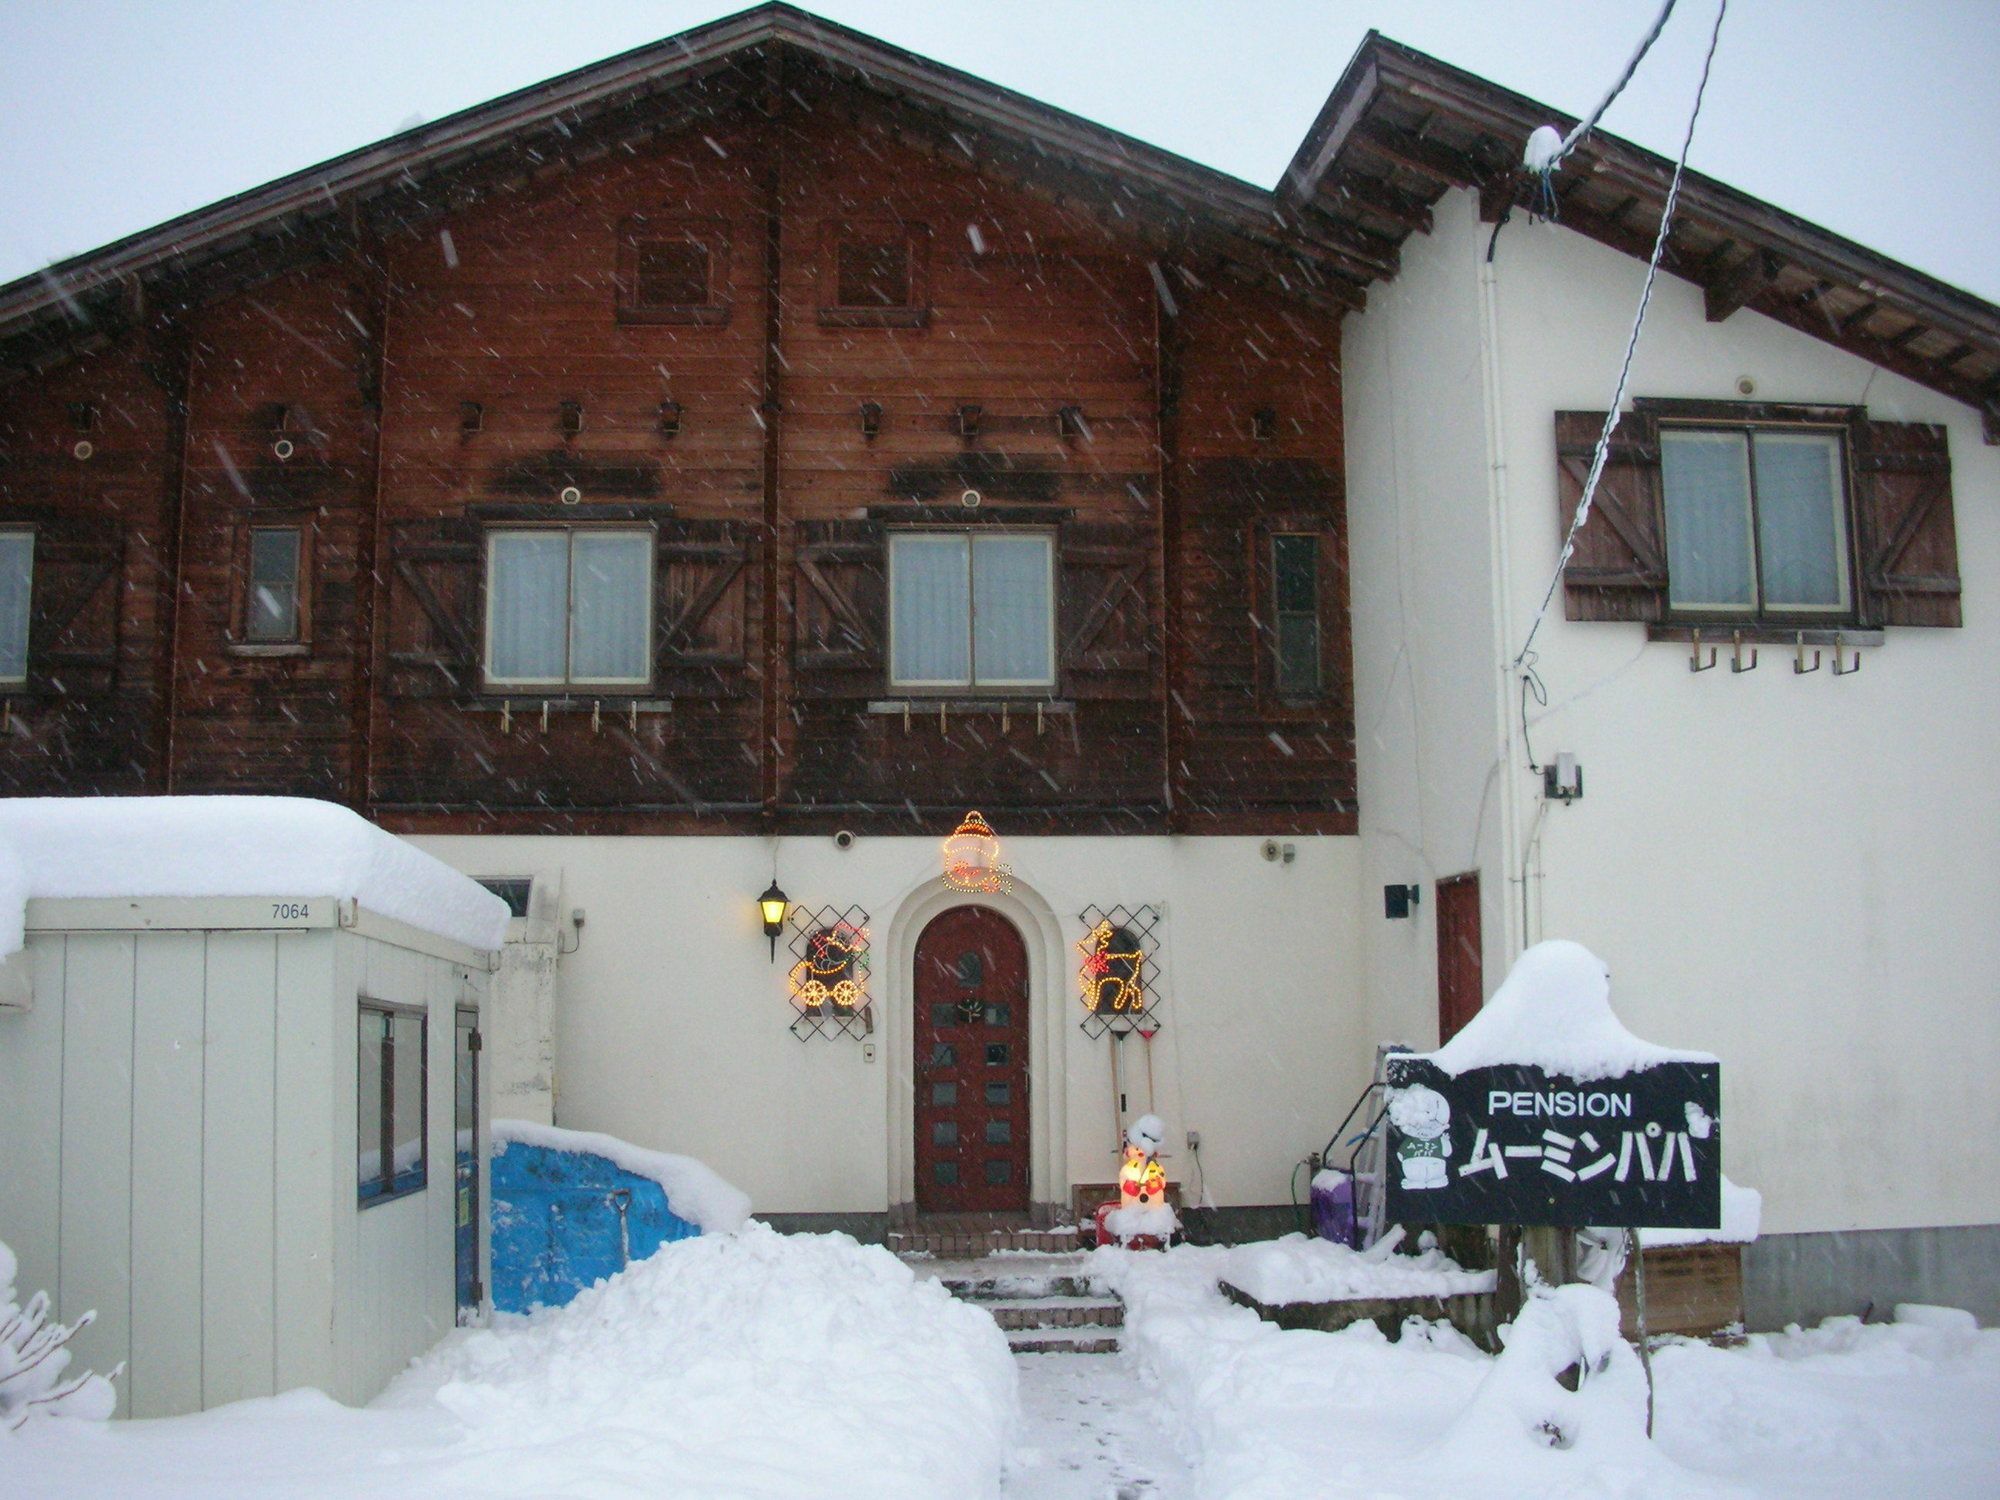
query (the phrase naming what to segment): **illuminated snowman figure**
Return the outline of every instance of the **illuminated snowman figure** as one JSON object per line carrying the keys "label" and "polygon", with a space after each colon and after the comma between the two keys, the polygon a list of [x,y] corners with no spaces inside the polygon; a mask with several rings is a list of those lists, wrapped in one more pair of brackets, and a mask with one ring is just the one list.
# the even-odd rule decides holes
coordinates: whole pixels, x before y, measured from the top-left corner
{"label": "illuminated snowman figure", "polygon": [[1448,1185],[1447,1160],[1452,1150],[1448,1129],[1450,1109],[1446,1097],[1429,1088],[1417,1085],[1396,1091],[1388,1106],[1388,1115],[1399,1136],[1396,1148],[1401,1170],[1401,1187],[1406,1190],[1438,1189]]}

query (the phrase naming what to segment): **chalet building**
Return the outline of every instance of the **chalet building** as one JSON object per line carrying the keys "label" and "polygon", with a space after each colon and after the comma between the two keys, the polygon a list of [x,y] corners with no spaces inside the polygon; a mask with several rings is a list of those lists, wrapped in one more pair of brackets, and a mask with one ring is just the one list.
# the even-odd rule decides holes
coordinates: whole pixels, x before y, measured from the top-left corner
{"label": "chalet building", "polygon": [[[1603,487],[1527,663],[1517,667],[1601,426],[1673,164],[1598,133],[1562,169],[1557,222],[1531,220],[1521,142],[1555,112],[1376,36],[1361,48],[1275,191],[1266,191],[782,5],[768,5],[433,123],[0,288],[0,780],[6,794],[285,793],[343,802],[508,894],[520,917],[492,998],[497,1108],[707,1160],[780,1223],[884,1232],[922,1215],[988,1212],[1060,1224],[1112,1174],[1119,1123],[1148,1107],[1172,1121],[1173,1176],[1218,1233],[1290,1227],[1290,1183],[1372,1074],[1378,1041],[1430,1046],[1477,1008],[1527,941],[1567,935],[1604,954],[1632,1030],[1722,1056],[1729,1173],[1765,1192],[1765,1235],[1749,1261],[1752,1318],[1855,1310],[1852,1289],[1993,1307],[2000,1187],[1980,1144],[2000,1134],[2000,709],[2000,309],[1696,174],[1688,174]],[[756,898],[775,885],[790,907],[768,942]]]}

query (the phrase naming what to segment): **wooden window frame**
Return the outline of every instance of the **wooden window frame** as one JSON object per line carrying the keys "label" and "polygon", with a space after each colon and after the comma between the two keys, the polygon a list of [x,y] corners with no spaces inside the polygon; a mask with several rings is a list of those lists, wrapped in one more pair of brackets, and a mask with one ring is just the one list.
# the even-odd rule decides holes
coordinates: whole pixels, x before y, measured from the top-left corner
{"label": "wooden window frame", "polygon": [[[1810,630],[1860,626],[1862,606],[1857,541],[1859,523],[1854,496],[1851,421],[1807,409],[1684,403],[1654,408],[1659,418],[1659,532],[1662,555],[1667,557],[1664,625],[1710,630],[1737,627],[1774,627]],[[1759,433],[1793,433],[1829,437],[1836,443],[1839,492],[1835,500],[1841,531],[1839,561],[1845,604],[1829,607],[1766,607],[1753,443]],[[1676,601],[1671,563],[1670,500],[1664,457],[1666,439],[1673,433],[1723,434],[1744,438],[1752,587],[1757,601],[1748,608],[1736,604],[1692,605]]]}
{"label": "wooden window frame", "polygon": [[[506,523],[486,526],[480,540],[480,679],[484,693],[502,697],[564,696],[577,689],[605,697],[644,696],[652,691],[659,675],[658,623],[658,596],[660,572],[659,529],[651,522],[579,520],[573,523]],[[647,583],[645,588],[646,620],[643,635],[646,646],[646,673],[639,679],[581,679],[568,672],[570,641],[569,594],[566,598],[564,637],[566,671],[561,678],[541,679],[496,678],[491,671],[493,644],[493,543],[499,536],[538,533],[560,533],[570,538],[588,531],[644,535],[649,542]],[[574,558],[572,540],[566,578],[573,578]]]}
{"label": "wooden window frame", "polygon": [[[621,324],[637,325],[724,326],[731,316],[730,276],[731,237],[728,223],[720,219],[692,218],[667,218],[641,214],[624,219],[618,228],[615,319]],[[639,302],[639,257],[646,245],[680,241],[700,245],[708,255],[707,298],[700,304],[649,304]]]}
{"label": "wooden window frame", "polygon": [[26,691],[33,677],[33,658],[35,623],[35,584],[38,529],[34,524],[0,523],[0,535],[24,535],[28,538],[27,594],[21,673],[17,676],[0,676],[0,692]]}
{"label": "wooden window frame", "polygon": [[[929,227],[923,223],[892,219],[824,221],[821,232],[817,319],[821,327],[864,328],[921,328],[929,323],[931,312],[929,297]],[[840,299],[839,253],[843,242],[891,243],[899,238],[905,246],[909,278],[908,301],[897,306],[845,304]]]}
{"label": "wooden window frame", "polygon": [[[361,1211],[421,1194],[428,1189],[430,1161],[429,1081],[429,1010],[424,1007],[360,996],[357,1003],[356,1063],[357,1079],[355,1160],[357,1173],[356,1202]],[[359,1076],[367,1018],[372,1015],[387,1017],[391,1022],[380,1062],[381,1085],[376,1142],[385,1186],[395,1180],[393,1156],[395,1115],[393,1022],[397,1018],[412,1018],[418,1022],[420,1063],[418,1112],[421,1172],[416,1183],[396,1191],[383,1191],[369,1197],[360,1176],[359,1158],[361,1147]]]}
{"label": "wooden window frame", "polygon": [[[240,525],[232,550],[230,618],[227,648],[232,655],[251,657],[294,657],[310,654],[312,643],[313,566],[316,552],[316,525],[310,516],[294,512],[259,514]],[[254,539],[257,531],[297,531],[299,540],[296,582],[296,616],[294,634],[289,639],[252,640],[248,632]]]}
{"label": "wooden window frame", "polygon": [[[883,541],[886,608],[884,636],[884,676],[891,694],[918,697],[966,696],[1048,698],[1056,692],[1061,672],[1058,615],[1060,611],[1060,536],[1054,527],[971,524],[958,526],[918,525],[889,527]],[[977,620],[972,586],[974,541],[981,536],[1030,536],[1045,540],[1048,559],[1048,630],[1050,674],[1047,679],[1034,682],[981,683],[976,673],[973,632]],[[895,678],[895,539],[916,536],[967,536],[968,674],[963,682],[937,682]]]}
{"label": "wooden window frame", "polygon": [[[1280,515],[1259,520],[1252,529],[1252,629],[1255,637],[1256,681],[1261,710],[1268,714],[1314,715],[1321,712],[1336,688],[1328,654],[1336,622],[1330,622],[1333,527],[1327,517],[1316,515]],[[1280,537],[1311,537],[1315,542],[1315,613],[1318,641],[1317,687],[1308,693],[1282,691],[1279,681],[1279,616],[1277,606],[1276,549]]]}

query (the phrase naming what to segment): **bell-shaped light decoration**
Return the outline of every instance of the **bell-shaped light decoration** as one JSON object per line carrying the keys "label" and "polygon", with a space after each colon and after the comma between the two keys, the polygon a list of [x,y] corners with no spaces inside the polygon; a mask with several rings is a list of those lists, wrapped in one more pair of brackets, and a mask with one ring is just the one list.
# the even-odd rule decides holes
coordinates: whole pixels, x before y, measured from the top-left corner
{"label": "bell-shaped light decoration", "polygon": [[999,848],[997,838],[979,812],[971,811],[943,844],[944,880],[956,890],[994,893],[1006,888],[1006,872],[998,860]]}

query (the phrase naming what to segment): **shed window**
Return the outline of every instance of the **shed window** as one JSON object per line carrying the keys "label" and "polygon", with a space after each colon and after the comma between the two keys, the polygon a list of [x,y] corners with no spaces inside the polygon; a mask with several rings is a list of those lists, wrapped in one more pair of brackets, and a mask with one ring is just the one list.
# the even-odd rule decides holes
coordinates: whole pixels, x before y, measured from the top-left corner
{"label": "shed window", "polygon": [[650,680],[654,540],[650,529],[543,529],[490,532],[488,539],[487,622],[487,680],[497,686],[584,685],[641,686]]}
{"label": "shed window", "polygon": [[27,530],[0,531],[0,684],[17,684],[26,681],[27,672],[34,543],[34,532]]}
{"label": "shed window", "polygon": [[246,640],[258,644],[293,643],[301,638],[300,584],[302,540],[300,527],[255,527],[250,532],[249,583],[244,622]]}
{"label": "shed window", "polygon": [[1318,561],[1319,541],[1315,534],[1277,534],[1272,539],[1274,685],[1281,697],[1315,696],[1321,689],[1321,641]]}
{"label": "shed window", "polygon": [[961,532],[904,532],[890,538],[891,681],[894,686],[929,688],[1050,688],[1054,682],[1054,538],[1046,533],[975,533]]}
{"label": "shed window", "polygon": [[1847,503],[1841,440],[1835,433],[1791,430],[1662,427],[1660,449],[1667,535],[1670,602],[1676,611],[1716,612],[1739,618],[1763,615],[1846,614],[1851,608]]}
{"label": "shed window", "polygon": [[425,1013],[363,1001],[359,1011],[357,1062],[357,1152],[359,1200],[364,1207],[424,1189],[427,1178],[427,1031]]}

